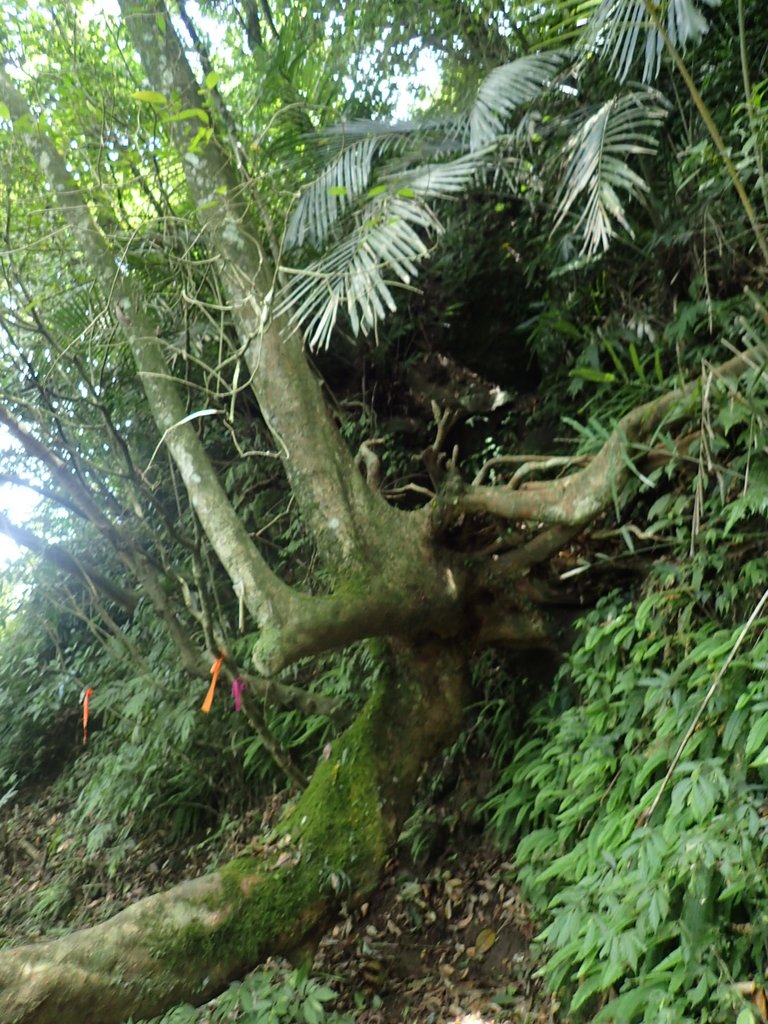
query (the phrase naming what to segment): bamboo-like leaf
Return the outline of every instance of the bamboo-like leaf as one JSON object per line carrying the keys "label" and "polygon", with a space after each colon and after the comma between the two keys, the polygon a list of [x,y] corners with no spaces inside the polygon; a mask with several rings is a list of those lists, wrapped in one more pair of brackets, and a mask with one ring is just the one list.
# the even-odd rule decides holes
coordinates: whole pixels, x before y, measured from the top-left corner
{"label": "bamboo-like leaf", "polygon": [[590,254],[607,247],[614,233],[614,221],[631,232],[620,193],[635,199],[648,190],[646,183],[627,163],[627,156],[654,152],[657,142],[652,132],[665,114],[655,93],[636,91],[615,97],[597,109],[571,134],[564,147],[566,161],[558,194],[555,226],[559,225],[580,199],[584,200],[584,206],[577,223],[584,236],[583,251]]}
{"label": "bamboo-like leaf", "polygon": [[504,130],[504,122],[512,111],[536,98],[552,82],[564,60],[564,54],[555,51],[524,56],[510,63],[495,68],[481,83],[469,116],[470,151],[481,150],[494,141]]}
{"label": "bamboo-like leaf", "polygon": [[394,283],[406,286],[417,276],[419,263],[429,252],[426,238],[442,231],[439,222],[431,210],[418,200],[408,200],[386,193],[374,197],[358,215],[355,230],[304,269],[282,268],[293,279],[279,298],[276,315],[288,314],[291,322],[302,327],[312,349],[327,347],[340,309],[345,307],[354,333],[367,334],[396,305],[390,286]]}

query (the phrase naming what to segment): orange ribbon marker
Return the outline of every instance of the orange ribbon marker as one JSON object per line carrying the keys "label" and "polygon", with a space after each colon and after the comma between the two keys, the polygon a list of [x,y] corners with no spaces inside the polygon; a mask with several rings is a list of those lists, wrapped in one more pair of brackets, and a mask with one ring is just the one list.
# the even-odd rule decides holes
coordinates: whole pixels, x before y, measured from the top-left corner
{"label": "orange ribbon marker", "polygon": [[89,717],[89,703],[90,697],[93,693],[93,689],[89,687],[85,692],[83,706],[83,745],[87,744],[87,729]]}
{"label": "orange ribbon marker", "polygon": [[224,662],[224,656],[219,656],[215,661],[210,671],[212,678],[207,694],[201,706],[201,711],[206,714],[210,712],[220,671]]}

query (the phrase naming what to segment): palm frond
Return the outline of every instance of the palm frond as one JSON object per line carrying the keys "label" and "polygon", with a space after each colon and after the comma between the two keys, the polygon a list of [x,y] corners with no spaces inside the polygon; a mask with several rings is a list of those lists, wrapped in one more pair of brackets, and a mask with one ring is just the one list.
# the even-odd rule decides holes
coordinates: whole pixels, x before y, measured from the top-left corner
{"label": "palm frond", "polygon": [[382,175],[379,181],[393,191],[397,190],[398,195],[417,196],[423,199],[433,199],[446,198],[464,192],[477,179],[480,172],[486,164],[486,159],[492,148],[488,147],[484,150],[466,154],[454,160],[421,165],[396,174]]}
{"label": "palm frond", "polygon": [[646,183],[627,163],[627,156],[654,152],[657,144],[653,131],[665,114],[657,94],[642,90],[615,97],[598,108],[571,134],[564,147],[566,161],[558,194],[555,227],[561,223],[581,197],[586,201],[577,223],[583,234],[583,251],[591,255],[599,249],[606,249],[615,231],[614,222],[632,234],[619,193],[623,193],[629,198],[636,198],[649,189]]}
{"label": "palm frond", "polygon": [[327,347],[340,309],[346,308],[354,333],[367,333],[396,306],[391,287],[395,285],[408,286],[418,273],[418,264],[430,251],[424,236],[437,234],[443,229],[430,209],[420,201],[386,193],[374,197],[358,215],[357,225],[351,233],[307,267],[299,269],[281,268],[292,279],[278,300],[276,315],[288,315],[290,322],[302,327],[310,347],[314,349]]}
{"label": "palm frond", "polygon": [[461,147],[455,137],[455,119],[436,121],[387,123],[360,120],[325,129],[306,141],[323,161],[323,169],[304,189],[287,226],[285,244],[287,250],[301,246],[305,240],[320,249],[330,236],[335,224],[371,189],[373,164],[376,157],[403,157],[406,164],[416,158],[439,159],[453,154]]}
{"label": "palm frond", "polygon": [[[642,33],[645,32],[644,61],[642,81],[651,81],[658,74],[664,43],[659,32],[650,19],[645,0],[601,0],[591,19],[585,38],[587,45],[608,54],[611,67],[615,67],[618,79],[623,82],[631,72]],[[674,46],[681,49],[690,43],[698,43],[708,30],[708,20],[695,0],[665,0],[657,5],[659,20],[664,23],[670,40]],[[720,0],[703,0],[706,5],[712,7],[719,5]]]}
{"label": "palm frond", "polygon": [[483,149],[494,141],[504,130],[505,119],[517,108],[536,98],[552,82],[564,60],[564,55],[557,51],[525,55],[510,63],[495,68],[483,81],[478,89],[469,117],[469,143],[471,152]]}
{"label": "palm frond", "polygon": [[333,226],[354,200],[363,194],[369,187],[372,164],[378,143],[378,139],[369,136],[344,147],[341,152],[304,191],[288,224],[284,245],[289,249],[302,244],[306,237],[313,245],[320,246],[325,242]]}
{"label": "palm frond", "polygon": [[[426,203],[462,194],[491,166],[490,155],[497,150],[511,111],[537,97],[555,77],[565,57],[559,51],[527,56],[493,71],[481,85],[469,114],[447,120],[389,125],[361,121],[325,130],[309,142],[331,158],[322,171],[304,190],[287,227],[285,247],[289,250],[308,242],[316,248],[330,247],[306,268],[280,268],[291,279],[279,297],[275,312],[303,329],[311,348],[327,347],[340,310],[345,309],[354,333],[367,333],[396,306],[391,288],[409,286],[418,273],[419,265],[429,251],[428,239],[441,231],[438,219]],[[498,167],[507,170],[504,160]]]}

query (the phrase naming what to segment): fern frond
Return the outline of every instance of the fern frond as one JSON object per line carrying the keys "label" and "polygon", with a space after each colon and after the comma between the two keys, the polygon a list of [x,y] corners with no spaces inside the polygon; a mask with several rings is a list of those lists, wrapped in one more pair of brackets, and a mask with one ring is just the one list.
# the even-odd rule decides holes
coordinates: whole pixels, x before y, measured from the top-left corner
{"label": "fern frond", "polygon": [[586,202],[577,223],[584,236],[583,252],[591,255],[599,249],[606,249],[614,233],[614,221],[631,233],[619,192],[635,199],[648,190],[646,183],[627,163],[627,156],[654,152],[658,143],[652,131],[665,115],[656,94],[637,91],[615,97],[603,105],[572,133],[565,145],[566,162],[557,199],[555,226],[560,225],[581,197]]}

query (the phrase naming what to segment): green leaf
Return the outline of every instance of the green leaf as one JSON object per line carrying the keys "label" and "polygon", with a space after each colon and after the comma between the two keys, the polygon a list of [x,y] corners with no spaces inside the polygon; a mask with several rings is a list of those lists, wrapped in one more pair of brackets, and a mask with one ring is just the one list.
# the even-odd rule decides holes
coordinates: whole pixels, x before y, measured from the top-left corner
{"label": "green leaf", "polygon": [[570,371],[569,376],[579,378],[596,383],[612,383],[616,381],[616,375],[611,372],[606,372],[587,367],[578,367]]}
{"label": "green leaf", "polygon": [[755,1024],[756,1019],[755,1015],[750,1007],[747,1006],[741,1009],[736,1020],[736,1024]]}
{"label": "green leaf", "polygon": [[328,194],[332,196],[341,197],[347,197],[348,191],[346,187],[342,185],[337,186],[333,186],[328,189]]}
{"label": "green leaf", "polygon": [[637,1014],[648,1004],[650,996],[662,994],[664,990],[657,985],[641,985],[638,987],[630,990],[609,1001],[600,1011],[594,1019],[594,1024],[601,1022],[632,1021],[638,1019]]}
{"label": "green leaf", "polygon": [[205,76],[204,83],[205,89],[212,90],[221,80],[222,76],[219,72],[211,71]]}
{"label": "green leaf", "polygon": [[183,121],[192,118],[197,118],[207,126],[210,120],[207,112],[201,108],[186,108],[176,113],[163,118],[163,123],[171,123]]}
{"label": "green leaf", "polygon": [[0,119],[5,120],[10,120],[11,118],[10,111],[8,107],[4,102],[0,101]]}
{"label": "green leaf", "polygon": [[630,356],[633,367],[639,379],[645,381],[646,377],[645,372],[640,362],[635,343],[630,341],[629,348]]}
{"label": "green leaf", "polygon": [[750,728],[745,744],[744,751],[745,756],[749,757],[763,745],[768,734],[768,714],[764,714],[755,720]]}
{"label": "green leaf", "polygon": [[324,1015],[324,1011],[321,1003],[317,999],[309,998],[304,1003],[302,1009],[303,1014],[306,1024],[320,1024]]}
{"label": "green leaf", "polygon": [[213,128],[207,127],[200,127],[194,138],[190,144],[188,150],[191,153],[195,153],[209,142],[212,135]]}
{"label": "green leaf", "polygon": [[587,1000],[603,989],[603,985],[601,973],[597,974],[580,986],[576,992],[570,1004],[570,1011],[574,1012],[580,1008]]}
{"label": "green leaf", "polygon": [[131,97],[138,102],[149,104],[153,106],[162,106],[167,105],[167,100],[161,93],[150,90],[138,90],[131,93]]}

